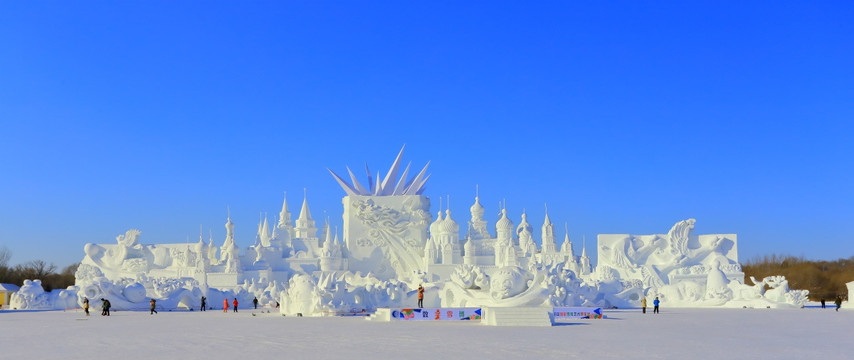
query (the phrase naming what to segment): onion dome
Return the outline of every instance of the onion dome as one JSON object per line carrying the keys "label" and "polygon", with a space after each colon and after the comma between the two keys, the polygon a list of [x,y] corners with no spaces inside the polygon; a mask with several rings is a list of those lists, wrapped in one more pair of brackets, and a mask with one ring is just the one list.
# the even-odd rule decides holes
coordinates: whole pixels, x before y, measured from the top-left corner
{"label": "onion dome", "polygon": [[451,211],[446,209],[446,217],[439,226],[440,233],[445,234],[451,234],[458,233],[460,228],[458,223],[451,218]]}
{"label": "onion dome", "polygon": [[439,227],[443,221],[442,217],[442,213],[440,210],[437,214],[437,218],[436,219],[429,227],[429,229],[431,236],[435,236],[438,235],[439,231]]}
{"label": "onion dome", "polygon": [[479,203],[479,197],[475,197],[475,202],[470,208],[470,210],[472,218],[476,218],[479,219],[483,217],[485,210],[483,206]]}
{"label": "onion dome", "polygon": [[506,209],[502,209],[502,215],[501,217],[496,224],[496,230],[499,231],[504,231],[511,232],[513,228],[513,223],[508,218],[506,214]]}
{"label": "onion dome", "polygon": [[529,224],[527,220],[527,216],[526,212],[523,212],[522,217],[522,219],[520,223],[516,229],[516,233],[517,235],[521,233],[526,230],[529,234],[533,234],[533,227]]}

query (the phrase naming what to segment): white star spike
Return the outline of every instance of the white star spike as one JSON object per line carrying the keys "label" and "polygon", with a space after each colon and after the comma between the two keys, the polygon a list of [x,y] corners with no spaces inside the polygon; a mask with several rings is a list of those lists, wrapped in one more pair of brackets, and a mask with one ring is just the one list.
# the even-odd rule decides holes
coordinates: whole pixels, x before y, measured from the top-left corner
{"label": "white star spike", "polygon": [[335,173],[330,169],[327,169],[333,176],[335,179],[348,195],[357,195],[356,190],[351,187],[347,182]]}
{"label": "white star spike", "polygon": [[403,152],[405,148],[405,144],[400,151],[382,182],[382,189],[379,195],[391,195],[394,189],[393,188],[394,183],[397,178],[398,173]]}
{"label": "white star spike", "polygon": [[349,167],[346,166],[352,185],[329,168],[328,170],[342,188],[348,195],[375,196],[390,196],[413,195],[420,195],[423,191],[429,175],[425,176],[430,163],[429,161],[419,173],[419,174],[407,180],[412,164],[409,162],[399,177],[402,155],[406,145],[404,145],[399,152],[387,174],[384,178],[380,178],[380,174],[378,171],[374,179],[366,162],[365,166],[365,170],[367,174],[368,182],[366,187],[356,179],[355,175]]}
{"label": "white star spike", "polygon": [[368,191],[356,178],[352,171],[351,171],[349,167],[347,167],[347,170],[350,176],[352,182],[356,191],[361,194],[367,193]]}

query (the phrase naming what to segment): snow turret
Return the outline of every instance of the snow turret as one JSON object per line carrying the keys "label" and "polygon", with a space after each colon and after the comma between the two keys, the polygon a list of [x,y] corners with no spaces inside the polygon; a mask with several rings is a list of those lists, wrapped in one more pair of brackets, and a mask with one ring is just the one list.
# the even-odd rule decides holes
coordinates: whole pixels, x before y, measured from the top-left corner
{"label": "snow turret", "polygon": [[497,221],[496,225],[497,239],[500,241],[512,241],[513,224],[511,220],[507,216],[506,209],[502,209],[501,218]]}
{"label": "snow turret", "polygon": [[439,228],[443,220],[442,215],[442,211],[440,210],[437,214],[436,220],[429,226],[430,238],[438,239],[439,235]]}
{"label": "snow turret", "polygon": [[296,221],[295,234],[297,238],[306,239],[315,238],[317,233],[317,229],[315,226],[315,221],[311,217],[311,216],[307,202],[307,196],[305,196],[304,199],[299,217]]}
{"label": "snow turret", "polygon": [[473,238],[477,240],[488,238],[490,237],[487,228],[487,224],[483,217],[485,210],[483,206],[479,202],[479,196],[476,195],[474,204],[470,208],[471,218],[469,222],[469,227],[467,237]]}
{"label": "snow turret", "polygon": [[549,218],[548,213],[546,208],[544,223],[542,227],[542,252],[545,254],[552,254],[557,252],[554,234],[554,227]]}
{"label": "snow turret", "polygon": [[592,272],[592,268],[590,262],[590,258],[586,254],[586,240],[583,235],[582,253],[579,259],[581,270],[581,274],[584,275],[590,274]]}
{"label": "snow turret", "polygon": [[262,246],[267,247],[269,247],[271,238],[269,226],[267,217],[265,216],[261,230],[260,237],[260,241]]}
{"label": "snow turret", "polygon": [[464,248],[464,263],[470,265],[474,264],[475,260],[476,251],[476,247],[473,241],[469,238],[467,242],[465,243]]}
{"label": "snow turret", "polygon": [[291,228],[292,226],[291,214],[288,208],[287,202],[286,193],[283,202],[282,209],[279,214],[279,219],[277,227],[281,229]]}
{"label": "snow turret", "polygon": [[561,252],[564,256],[568,256],[571,258],[569,259],[574,259],[574,252],[572,248],[572,244],[569,237],[568,232],[567,231],[563,244],[562,245]]}
{"label": "snow turret", "polygon": [[433,238],[428,238],[425,243],[424,252],[424,259],[425,269],[428,265],[437,264],[438,254],[435,243]]}

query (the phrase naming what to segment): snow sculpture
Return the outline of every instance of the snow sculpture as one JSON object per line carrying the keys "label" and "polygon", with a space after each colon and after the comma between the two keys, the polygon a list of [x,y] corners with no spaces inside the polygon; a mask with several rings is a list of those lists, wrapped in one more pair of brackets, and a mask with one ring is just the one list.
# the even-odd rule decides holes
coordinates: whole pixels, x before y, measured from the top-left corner
{"label": "snow sculpture", "polygon": [[42,286],[41,280],[36,279],[34,280],[25,280],[23,284],[19,290],[11,295],[9,307],[13,309],[38,310],[62,310],[76,307],[76,293],[77,289],[73,286],[66,289],[56,289],[50,292],[46,292]]}
{"label": "snow sculpture", "polygon": [[[737,235],[731,234],[693,235],[695,219],[688,219],[675,224],[667,234],[645,235],[599,234],[599,264],[596,270],[601,281],[612,284],[613,288],[609,292],[619,292],[631,287],[642,288],[641,296],[658,296],[670,306],[747,306],[743,301],[760,299],[774,306],[803,306],[807,293],[800,291],[790,291],[784,277],[767,278],[757,287],[762,288],[767,284],[775,289],[768,294],[743,284],[744,275],[738,262],[737,253]],[[639,300],[636,292],[630,292],[630,297],[619,296],[610,302],[636,306]]]}
{"label": "snow sculpture", "polygon": [[[806,293],[789,290],[785,279],[767,278],[762,281],[774,289],[764,292],[756,286],[745,285],[738,260],[736,234],[693,235],[694,219],[677,222],[666,235],[599,234],[599,266],[593,271],[583,238],[581,256],[576,256],[566,228],[561,246],[547,209],[536,240],[534,227],[524,210],[516,227],[506,206],[502,206],[493,234],[483,216],[486,210],[480,203],[477,188],[464,236],[450,209],[439,209],[433,219],[430,199],[423,195],[427,166],[414,176],[409,176],[411,163],[402,169],[402,148],[384,177],[374,177],[366,166],[367,184],[360,183],[348,167],[350,182],[328,170],[344,192],[343,240],[328,222],[318,227],[310,212],[305,192],[298,218],[292,222],[286,194],[276,222],[260,216],[254,244],[244,249],[238,248],[230,213],[226,213],[225,238],[218,248],[210,235],[206,243],[201,234],[197,243],[140,245],[141,231],[133,229],[117,237],[115,244],[85,244],[85,256],[76,274],[77,303],[88,297],[92,306],[98,306],[101,298],[108,298],[116,309],[146,309],[151,297],[163,308],[195,308],[203,295],[212,307],[234,297],[247,305],[256,296],[263,307],[279,303],[281,313],[288,315],[361,314],[382,307],[404,307],[416,305],[419,284],[425,287],[425,307],[580,306],[613,307],[638,306],[643,296],[659,296],[669,306],[737,306],[761,300],[770,304],[801,304]],[[26,306],[43,306],[34,290],[26,299]]]}

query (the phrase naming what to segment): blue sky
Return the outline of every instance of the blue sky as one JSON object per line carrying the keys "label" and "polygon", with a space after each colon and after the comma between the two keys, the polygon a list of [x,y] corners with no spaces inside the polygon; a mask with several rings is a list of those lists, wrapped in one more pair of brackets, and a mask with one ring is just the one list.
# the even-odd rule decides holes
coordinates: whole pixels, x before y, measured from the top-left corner
{"label": "blue sky", "polygon": [[197,241],[200,224],[221,245],[227,206],[231,211],[239,246],[252,245],[260,212],[277,215],[285,190],[295,216],[306,187],[313,217],[341,225],[341,190],[325,169],[345,172],[345,166],[385,171],[404,143],[404,159],[419,167],[431,160],[427,193],[437,210],[438,197],[449,195],[455,220],[466,221],[477,183],[492,228],[503,198],[515,224],[524,207],[538,232],[546,202],[553,222],[567,225],[577,253],[585,235],[592,255],[598,233],[665,233],[678,220],[697,218],[695,233],[738,233],[740,260],[775,252],[828,260],[854,255],[852,135],[854,124],[854,2],[760,2],[721,4],[717,2],[539,2],[535,3],[453,2],[408,3],[392,2],[37,2],[0,2],[0,245],[13,251],[12,264],[40,258],[64,266],[81,260],[86,242],[109,243],[130,227],[142,230],[142,243]]}

